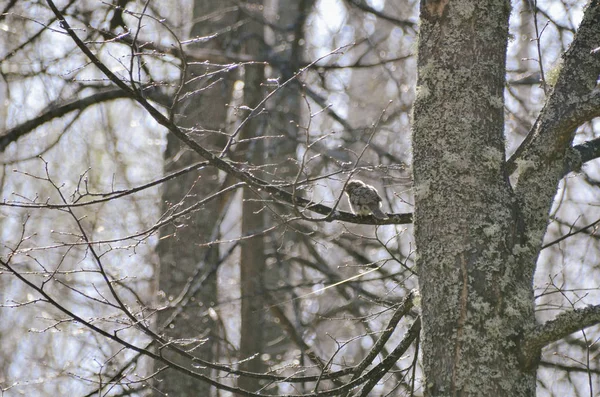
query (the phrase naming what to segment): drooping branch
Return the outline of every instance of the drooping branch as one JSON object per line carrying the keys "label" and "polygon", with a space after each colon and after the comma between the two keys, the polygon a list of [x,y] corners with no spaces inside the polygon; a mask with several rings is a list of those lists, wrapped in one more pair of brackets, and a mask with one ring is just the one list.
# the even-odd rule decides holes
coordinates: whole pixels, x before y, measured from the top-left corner
{"label": "drooping branch", "polygon": [[[161,184],[167,181],[181,176],[187,173],[196,171],[206,166],[208,162],[199,162],[142,185],[123,190],[115,190],[105,193],[92,193],[86,190],[84,193],[77,192],[78,196],[74,202],[66,204],[52,204],[47,202],[41,203],[30,203],[11,201],[5,201],[0,203],[0,207],[9,207],[34,209],[58,209],[82,207],[99,204],[105,202],[111,201],[119,198],[128,196],[145,190]],[[82,201],[82,198],[89,198],[91,197],[96,198],[88,201]]]}
{"label": "drooping branch", "polygon": [[62,117],[69,113],[77,110],[81,111],[95,104],[128,97],[128,94],[119,89],[112,89],[99,92],[83,98],[70,101],[62,105],[55,107],[51,107],[36,117],[10,129],[0,136],[0,152],[4,151],[10,143],[17,141],[21,137],[32,131],[36,128],[54,119]]}
{"label": "drooping branch", "polygon": [[[85,97],[72,100],[57,106],[51,106],[36,117],[10,129],[0,136],[0,152],[4,151],[10,143],[15,142],[20,138],[46,123],[75,111],[82,111],[93,105],[118,99],[128,98],[131,97],[127,93],[120,89],[108,89],[90,95]],[[165,96],[157,92],[151,92],[149,91],[144,94],[154,101],[161,103],[166,103]]]}
{"label": "drooping branch", "polygon": [[[307,344],[299,333],[294,325],[287,317],[281,307],[277,304],[275,304],[272,297],[267,295],[268,300],[270,305],[269,309],[273,316],[278,319],[281,327],[292,340],[313,363],[322,371],[326,374],[329,374],[327,363],[315,353],[311,347]],[[339,382],[335,382],[340,386],[343,384]]]}
{"label": "drooping branch", "polygon": [[18,271],[7,261],[0,259],[0,265],[10,272],[29,287],[36,291],[41,296],[43,300],[66,315],[71,319],[94,332],[131,350],[149,357],[174,369],[194,378],[207,382],[216,387],[246,396],[259,396],[259,395],[227,385],[215,381],[209,377],[172,362],[162,356],[144,348],[142,348],[121,338],[117,333],[108,332],[70,310],[51,297],[43,288],[44,284],[41,287],[35,284]]}

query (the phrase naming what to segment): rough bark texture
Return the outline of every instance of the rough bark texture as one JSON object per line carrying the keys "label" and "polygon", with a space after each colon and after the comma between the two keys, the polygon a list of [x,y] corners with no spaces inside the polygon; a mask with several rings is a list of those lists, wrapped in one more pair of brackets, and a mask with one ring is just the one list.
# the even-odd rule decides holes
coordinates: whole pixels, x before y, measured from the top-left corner
{"label": "rough bark texture", "polygon": [[597,82],[600,71],[600,54],[594,52],[600,36],[600,1],[590,1],[573,42],[562,58],[563,62],[562,70],[554,87],[529,136],[514,156],[519,175],[516,191],[521,206],[526,230],[524,247],[529,257],[527,262],[532,273],[533,271],[548,221],[548,214],[559,182],[568,170],[576,170],[581,166],[582,158],[580,152],[571,148],[576,129],[579,125],[600,114],[600,93],[597,87]]}
{"label": "rough bark texture", "polygon": [[[194,338],[207,340],[193,352],[206,361],[213,361],[214,342],[220,340],[217,336],[218,326],[208,313],[209,307],[215,304],[217,296],[215,271],[193,296],[181,296],[190,282],[211,271],[220,256],[217,246],[206,247],[200,244],[214,240],[221,205],[220,200],[215,200],[171,227],[162,228],[157,249],[160,259],[159,289],[174,306],[184,306],[177,316],[173,316],[179,309],[161,311],[158,315],[158,326],[166,326],[164,333],[171,338],[184,338],[187,342]],[[227,81],[200,94],[192,95],[177,112],[184,116],[177,120],[179,125],[190,128],[197,126],[210,130],[223,129],[226,119],[226,104],[230,102],[231,83]],[[197,172],[188,173],[164,184],[163,199],[164,210],[168,211],[176,206],[180,210],[213,193],[218,189],[218,170],[210,167]],[[209,395],[210,385],[176,371],[168,370],[158,375],[162,381],[155,386],[163,393],[174,396],[197,395]],[[173,135],[169,133],[165,161],[165,172],[170,173],[202,160],[198,154],[190,150]],[[195,25],[192,29],[191,36],[204,36],[230,24],[232,19],[222,15]],[[226,2],[216,4],[209,1],[195,0],[193,14],[195,18],[199,18],[226,7]],[[200,66],[189,67],[187,79],[205,72]],[[194,84],[186,84],[184,92],[193,92],[206,83],[201,80]],[[201,144],[211,148],[218,144],[214,138],[203,139]],[[175,361],[179,357],[169,357]]]}
{"label": "rough bark texture", "polygon": [[503,98],[510,3],[504,0],[470,1],[423,1],[421,5],[417,97],[414,109],[413,141],[415,196],[415,235],[418,253],[419,278],[422,300],[423,342],[423,362],[426,379],[426,396],[533,396],[535,392],[535,372],[521,369],[518,353],[518,336],[533,324],[533,302],[531,280],[525,279],[511,252],[518,236],[517,219],[513,197],[505,169]]}
{"label": "rough bark texture", "polygon": [[[597,83],[600,72],[600,55],[596,51],[600,34],[600,1],[590,1],[575,37],[568,50],[562,56],[562,69],[552,90],[529,135],[509,163],[509,167],[516,164],[518,180],[515,191],[521,214],[523,227],[522,236],[514,251],[522,268],[525,279],[532,279],[548,222],[548,214],[552,206],[558,183],[567,172],[580,169],[586,153],[579,148],[571,148],[577,126],[600,115],[600,93]],[[577,318],[577,311],[562,313],[553,324],[549,323],[538,326],[534,329],[528,329],[523,338],[521,356],[525,367],[536,367],[536,359],[544,346],[565,336],[575,328],[583,328],[592,324],[581,319],[569,325],[569,318]]]}

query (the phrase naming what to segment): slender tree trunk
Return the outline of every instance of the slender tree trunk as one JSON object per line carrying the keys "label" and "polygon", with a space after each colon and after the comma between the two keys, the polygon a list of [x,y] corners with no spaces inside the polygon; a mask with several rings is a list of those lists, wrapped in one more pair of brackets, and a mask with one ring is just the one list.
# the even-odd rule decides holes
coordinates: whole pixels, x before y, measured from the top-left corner
{"label": "slender tree trunk", "polygon": [[[297,153],[300,127],[304,121],[302,117],[301,86],[297,81],[280,89],[269,104],[269,122],[268,135],[273,137],[265,142],[266,163],[275,165],[276,173],[269,179],[276,183],[283,180],[292,181],[298,173]],[[271,17],[281,27],[293,27],[293,29],[274,31],[268,44],[273,48],[286,49],[278,54],[282,61],[278,68],[273,70],[272,75],[266,77],[277,78],[282,83],[292,78],[302,65],[304,50],[303,46],[305,22],[313,6],[314,0],[271,0],[265,3],[265,10],[271,12]],[[301,334],[304,327],[300,320],[301,316],[300,300],[294,300],[293,288],[281,290],[282,283],[291,283],[293,266],[287,259],[297,254],[301,248],[296,234],[290,231],[283,232],[278,227],[265,236],[265,247],[268,258],[264,280],[265,285],[268,289],[270,302],[282,302],[292,300],[293,309],[285,312],[286,317]],[[266,342],[265,351],[270,359],[269,364],[276,364],[276,357],[284,357],[299,348],[284,331],[277,313],[273,313],[273,309],[266,313],[264,332]],[[282,221],[274,216],[266,216],[266,226],[270,228]],[[282,205],[274,205],[273,209],[281,214],[289,214],[289,208]]]}
{"label": "slender tree trunk", "polygon": [[514,258],[513,250],[520,236],[513,195],[505,168],[503,97],[505,78],[505,63],[510,5],[508,0],[475,0],[456,2],[422,0],[421,5],[417,98],[415,103],[413,133],[415,197],[415,236],[418,252],[419,280],[422,297],[423,361],[427,396],[535,396],[535,370],[525,368],[520,364],[518,339],[523,330],[533,325],[533,297],[531,277]]}
{"label": "slender tree trunk", "polygon": [[[267,353],[262,363],[257,359],[247,364],[246,368],[253,371],[263,370],[270,359],[285,354],[293,348],[289,339],[282,336],[281,326],[266,308],[272,301],[279,302],[290,298],[286,293],[270,291],[280,287],[281,281],[289,279],[289,264],[281,258],[283,249],[296,249],[285,243],[289,235],[281,236],[279,229],[268,234],[249,240],[242,248],[242,295],[248,299],[242,303],[242,358],[258,352]],[[244,148],[251,149],[252,163],[276,164],[274,175],[263,175],[264,180],[280,181],[293,179],[297,172],[296,153],[298,138],[298,125],[301,121],[299,85],[292,84],[281,89],[268,105],[268,119],[258,118],[249,123],[244,133],[245,137],[276,136],[268,140],[258,140]],[[301,65],[303,48],[300,44],[304,35],[305,20],[312,7],[313,0],[271,0],[265,2],[264,18],[275,21],[279,27],[294,27],[293,35],[288,31],[273,31],[270,36],[257,25],[254,34],[259,37],[265,33],[265,41],[273,48],[286,49],[279,54],[283,61],[271,76],[265,76],[263,68],[251,67],[246,68],[244,97],[246,103],[254,107],[265,95],[259,88],[265,77],[272,77],[284,82],[293,77]],[[264,211],[264,204],[249,201],[258,198],[255,193],[247,189],[244,195],[244,234],[273,227],[280,220],[270,215],[270,210]],[[240,385],[255,391],[259,386],[258,382],[250,379],[240,379]],[[251,55],[260,56],[260,48],[253,42],[245,48]],[[271,210],[287,213],[287,207],[271,204]],[[265,292],[269,297],[265,301]]]}
{"label": "slender tree trunk", "polygon": [[[241,246],[240,272],[241,294],[241,326],[240,359],[244,360],[255,355],[256,357],[243,363],[242,369],[253,372],[264,372],[265,366],[261,357],[265,343],[264,329],[265,325],[265,287],[264,283],[266,260],[265,245],[263,233],[265,226],[265,210],[259,193],[250,188],[244,188],[242,210],[242,236],[259,235],[243,240]],[[264,164],[264,138],[266,131],[266,118],[262,116],[255,116],[250,118],[241,131],[240,139],[251,140],[236,147],[236,156],[239,161],[246,161],[251,164]],[[263,98],[264,66],[258,65],[247,65],[244,70],[244,104],[252,108],[257,107]],[[248,38],[245,47],[245,52],[259,58],[263,48],[264,26],[256,21],[250,22],[247,30]],[[262,387],[258,379],[246,377],[239,377],[238,386],[246,390],[255,391]],[[262,7],[262,1],[252,2],[253,10]]]}
{"label": "slender tree trunk", "polygon": [[[172,310],[162,310],[158,316],[158,327],[165,327],[164,334],[173,339],[181,338],[186,340],[197,339],[198,348],[194,349],[194,353],[206,361],[214,361],[214,343],[219,340],[216,323],[209,314],[208,310],[217,300],[216,274],[214,267],[219,258],[218,246],[205,247],[201,244],[215,240],[218,234],[218,219],[223,203],[214,200],[185,218],[175,221],[171,227],[162,228],[157,249],[160,259],[159,289],[169,303],[173,305]],[[225,75],[224,83],[216,85],[200,94],[197,92],[184,102],[178,113],[184,115],[177,121],[181,126],[190,128],[200,126],[208,130],[224,130],[227,114],[226,104],[230,102],[232,85]],[[198,171],[187,174],[164,183],[163,204],[165,211],[178,211],[215,192],[219,187],[218,170],[209,167]],[[157,376],[162,380],[155,386],[163,393],[175,396],[195,395],[208,397],[211,385],[198,381],[179,372],[168,370]],[[225,14],[218,15],[218,11],[226,8],[229,2],[214,2],[203,0],[195,0],[193,12],[194,20],[215,12],[216,17],[194,25],[190,36],[205,36],[227,26],[232,22],[233,16]],[[200,161],[201,157],[181,144],[173,135],[169,134],[167,149],[165,153],[165,172],[170,173]],[[202,66],[188,66],[187,80],[206,72]],[[207,84],[200,78],[196,83],[185,84],[184,92],[193,92]],[[207,147],[218,147],[219,143],[212,133],[210,139],[201,141]],[[194,292],[196,283],[208,274],[201,287]],[[174,355],[171,360],[179,360]],[[220,41],[213,44],[219,46]]]}

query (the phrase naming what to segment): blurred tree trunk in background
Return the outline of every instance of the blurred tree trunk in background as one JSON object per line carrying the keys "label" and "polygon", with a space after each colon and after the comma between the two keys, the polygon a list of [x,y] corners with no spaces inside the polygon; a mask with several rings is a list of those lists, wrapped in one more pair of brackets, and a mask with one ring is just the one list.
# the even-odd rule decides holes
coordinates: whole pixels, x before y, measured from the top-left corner
{"label": "blurred tree trunk in background", "polygon": [[[218,237],[220,216],[224,203],[219,200],[213,200],[184,218],[181,222],[161,229],[160,240],[157,249],[160,259],[159,290],[176,309],[162,310],[158,317],[158,327],[166,326],[163,333],[171,338],[198,338],[196,343],[181,346],[187,348],[201,344],[195,351],[198,356],[207,361],[213,361],[218,335],[219,326],[209,313],[209,308],[215,304],[217,299],[216,271],[212,271],[219,258],[218,245],[203,246]],[[212,82],[201,79],[185,84],[182,95],[191,94],[177,109],[180,124],[187,128],[210,131],[223,131],[227,117],[227,105],[231,100],[233,82],[226,76],[219,76],[223,81],[206,90],[198,91]],[[176,212],[214,193],[219,187],[218,170],[214,167],[208,167],[198,172],[192,172],[166,182],[163,187],[163,211]],[[191,37],[203,37],[228,27],[233,23],[236,14],[226,10],[234,2],[226,1],[194,0],[193,21],[198,21],[192,26]],[[177,371],[168,370],[158,376],[163,380],[155,386],[163,393],[175,396],[196,395],[209,395],[210,385],[200,382]],[[196,153],[190,150],[171,134],[168,134],[168,142],[165,154],[165,175],[203,160]],[[206,147],[214,148],[222,146],[222,137],[211,132],[204,133],[196,133],[197,140]],[[210,71],[206,65],[188,65],[186,81]],[[222,49],[227,44],[222,36],[209,43],[210,48]],[[194,291],[194,283],[198,283],[199,277],[211,273],[198,290]],[[172,318],[174,310],[181,310],[176,317]]]}
{"label": "blurred tree trunk in background", "polygon": [[[283,0],[150,2],[24,1],[0,5],[0,125],[0,232],[0,394],[36,396],[259,396],[319,395],[338,396],[513,397],[597,395],[599,380],[600,293],[598,176],[600,172],[600,86],[600,0],[512,2],[505,0],[423,0],[416,2]],[[388,220],[351,214],[342,189],[348,178],[359,178],[379,189]],[[513,19],[510,32],[520,32],[519,42],[510,42],[509,13]]]}
{"label": "blurred tree trunk in background", "polygon": [[[244,363],[243,368],[253,372],[260,372],[277,361],[274,357],[281,357],[292,348],[281,327],[280,319],[275,319],[267,307],[273,302],[281,302],[291,297],[285,292],[274,292],[289,281],[290,263],[282,259],[283,254],[293,254],[285,250],[298,250],[288,243],[293,233],[283,234],[278,230],[246,240],[242,244],[241,267],[242,323],[241,333],[241,360],[260,352],[267,354]],[[247,42],[246,53],[256,59],[264,58],[265,44],[278,50],[276,55],[279,59],[278,68],[273,70],[271,75],[266,76],[263,66],[248,65],[245,69],[244,103],[254,109],[266,94],[262,84],[266,78],[271,78],[281,84],[289,80],[300,69],[302,61],[305,23],[314,3],[312,0],[272,0],[264,3],[266,17],[276,22],[269,35],[262,25],[254,24],[250,36],[258,38]],[[275,184],[293,179],[297,172],[296,152],[298,144],[299,125],[302,123],[300,85],[296,82],[280,89],[267,109],[268,113],[250,119],[242,131],[244,139],[260,138],[239,146],[239,160],[248,161],[252,164],[275,164],[276,174],[257,174]],[[271,228],[281,221],[273,215],[273,211],[285,213],[284,206],[258,201],[260,197],[251,189],[245,188],[244,193],[243,216],[243,235],[247,236]],[[240,387],[250,390],[258,390],[259,382],[253,378],[242,377],[239,383]],[[295,326],[299,327],[299,319],[295,319]],[[268,141],[263,138],[268,135],[272,137]]]}
{"label": "blurred tree trunk in background", "polygon": [[[265,343],[265,274],[266,257],[264,236],[265,218],[269,211],[261,200],[260,193],[251,187],[245,187],[243,191],[242,216],[242,236],[246,237],[241,243],[240,274],[241,301],[240,360],[247,360],[242,363],[241,368],[248,371],[257,373],[264,372],[265,366],[261,356]],[[264,64],[258,63],[244,66],[244,79],[243,102],[255,112],[241,128],[239,140],[246,140],[235,148],[237,161],[250,164],[264,164],[264,139],[267,129],[267,119],[261,109],[265,104],[259,104],[264,97],[263,83],[265,78]],[[247,37],[243,47],[245,53],[256,59],[262,59],[265,51],[264,35],[265,31],[264,25],[256,21],[248,21]],[[256,392],[261,386],[258,378],[240,377],[238,381],[238,387]],[[263,7],[262,1],[248,2],[247,12],[253,13]],[[260,171],[255,169],[254,175],[262,178]]]}
{"label": "blurred tree trunk in background", "polygon": [[[276,94],[268,109],[270,114],[268,134],[274,137],[267,141],[265,149],[267,156],[266,163],[276,164],[277,173],[268,179],[274,184],[295,180],[298,170],[297,152],[300,140],[304,141],[302,134],[308,134],[307,123],[302,106],[301,81],[296,81],[280,89]],[[293,78],[294,74],[300,70],[305,58],[305,35],[306,21],[310,14],[315,0],[271,0],[272,5],[268,9],[276,16],[277,24],[282,30],[274,31],[268,43],[272,48],[282,49],[277,55],[280,59],[280,66],[271,77],[280,85]],[[291,231],[282,234],[280,228],[272,231],[266,236],[268,259],[266,264],[265,283],[269,291],[269,300],[273,303],[289,301],[298,296],[294,293],[292,264],[289,259],[299,255],[303,247],[297,234]],[[264,350],[268,353],[269,364],[274,365],[279,361],[278,357],[284,357],[288,352],[299,349],[281,327],[281,320],[270,312],[266,312],[266,333],[267,345]],[[299,300],[292,300],[292,310],[287,314],[289,320],[300,334],[304,328],[301,322],[302,311]],[[273,227],[282,221],[270,215],[266,220],[268,227]],[[287,206],[278,204],[272,207],[281,215],[289,212]]]}

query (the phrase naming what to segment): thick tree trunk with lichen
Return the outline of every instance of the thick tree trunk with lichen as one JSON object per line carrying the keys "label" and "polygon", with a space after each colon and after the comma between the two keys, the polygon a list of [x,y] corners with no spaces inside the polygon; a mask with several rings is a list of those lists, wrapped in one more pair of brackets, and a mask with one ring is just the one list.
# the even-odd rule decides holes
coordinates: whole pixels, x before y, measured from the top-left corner
{"label": "thick tree trunk with lichen", "polygon": [[503,96],[505,81],[505,63],[510,5],[507,0],[431,1],[422,0],[421,5],[417,98],[415,103],[413,135],[415,196],[415,234],[418,256],[420,290],[422,295],[423,361],[427,396],[531,396],[535,395],[535,370],[523,365],[519,352],[519,336],[534,324],[531,274],[526,274],[514,256],[513,248],[519,241],[520,230],[515,202],[505,167]]}

